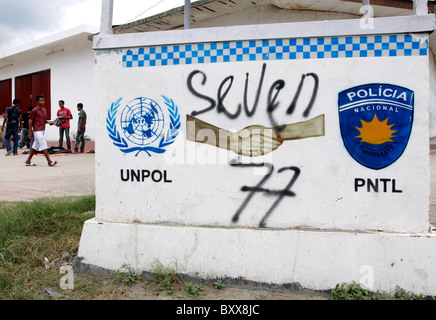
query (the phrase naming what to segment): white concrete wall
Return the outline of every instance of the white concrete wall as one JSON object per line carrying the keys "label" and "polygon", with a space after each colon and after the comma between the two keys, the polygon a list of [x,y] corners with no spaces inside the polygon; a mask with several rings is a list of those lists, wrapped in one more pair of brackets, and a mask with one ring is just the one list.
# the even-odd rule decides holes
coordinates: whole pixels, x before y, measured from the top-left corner
{"label": "white concrete wall", "polygon": [[140,274],[144,271],[152,272],[151,264],[157,261],[166,266],[179,266],[179,272],[206,279],[223,278],[225,283],[232,279],[241,279],[264,283],[279,284],[292,284],[315,290],[331,290],[339,283],[359,282],[372,291],[396,293],[396,285],[411,293],[435,296],[436,290],[436,277],[433,271],[436,264],[434,253],[436,237],[382,233],[372,233],[332,232],[292,230],[258,230],[246,228],[210,228],[145,224],[107,223],[93,219],[86,222],[79,250],[80,263],[75,265],[79,270],[97,272],[118,270],[122,265],[127,265]]}
{"label": "white concrete wall", "polygon": [[[95,138],[95,128],[94,124],[95,118],[94,79],[94,52],[92,49],[92,41],[88,40],[85,34],[82,40],[70,43],[62,47],[65,51],[48,55],[36,51],[30,54],[14,57],[14,61],[13,66],[0,70],[0,80],[12,78],[12,90],[14,98],[15,86],[15,77],[49,69],[51,70],[51,118],[56,118],[56,113],[59,108],[58,103],[59,100],[64,100],[66,107],[70,109],[74,118],[70,123],[71,127],[70,132],[71,138],[73,132],[77,132],[77,103],[82,102],[88,115],[87,136],[94,140]],[[58,127],[46,126],[46,139],[50,141],[55,141],[59,139]]]}
{"label": "white concrete wall", "polygon": [[[199,71],[192,79],[193,90],[217,102],[217,97],[227,90],[223,103],[230,113],[235,113],[239,104],[243,105],[246,75],[249,74],[248,91],[248,104],[250,109],[259,94],[259,104],[253,117],[243,112],[233,120],[214,109],[197,117],[220,128],[239,130],[248,126],[258,124],[271,127],[272,123],[268,111],[268,94],[276,80],[283,79],[285,86],[278,96],[279,108],[272,115],[279,124],[295,123],[325,114],[325,136],[285,142],[273,153],[263,157],[238,160],[272,163],[276,169],[264,187],[273,190],[284,188],[292,177],[292,170],[283,175],[278,173],[278,169],[295,166],[301,170],[301,176],[292,188],[297,196],[284,198],[268,219],[267,226],[275,228],[311,228],[333,230],[380,230],[398,232],[426,232],[429,227],[428,215],[429,197],[428,134],[429,89],[428,56],[305,59],[193,64],[166,66],[122,68],[121,60],[129,55],[127,50],[114,50],[100,53],[97,57],[97,142],[100,153],[96,156],[97,166],[96,172],[97,218],[106,221],[153,223],[167,222],[192,225],[256,227],[273,205],[276,197],[257,193],[245,208],[237,224],[232,224],[232,217],[242,205],[248,193],[240,190],[244,186],[256,186],[265,173],[250,169],[230,166],[229,162],[238,159],[234,153],[185,140],[186,115],[207,108],[211,101],[198,97],[188,86],[188,79],[192,72]],[[348,153],[342,141],[338,115],[338,95],[342,90],[369,83],[394,84],[415,91],[415,107],[412,131],[406,149],[397,161],[381,170],[368,169],[355,161]],[[145,97],[155,100],[167,113],[162,94],[174,100],[181,117],[181,131],[176,141],[164,154],[124,153],[116,146],[107,129],[108,111],[118,99],[122,98],[116,118],[118,134],[124,137],[121,121],[121,112],[133,99]],[[312,96],[314,85],[313,77],[308,76],[294,113],[286,115],[286,110],[294,97],[302,76],[314,73],[319,79],[319,90],[309,117],[303,117],[303,112]],[[155,183],[149,178],[143,182],[121,181],[121,169],[127,178],[127,171],[133,169],[167,172],[170,183]],[[355,190],[356,179],[386,179],[396,183],[387,187],[387,191],[368,192],[366,187]],[[264,62],[266,68],[262,87],[259,92],[258,87]],[[218,94],[225,78],[232,76],[233,80],[231,87],[228,80]],[[425,36],[415,38],[425,44]]]}
{"label": "white concrete wall", "polygon": [[[91,140],[95,140],[95,95],[94,62],[94,53],[91,40],[77,43],[72,43],[64,49],[67,54],[63,57],[60,55],[49,63],[53,63],[52,74],[52,115],[54,117],[58,109],[58,100],[65,100],[65,106],[69,108],[73,115],[73,120],[70,120],[70,135],[77,130],[78,118],[77,103],[83,103],[85,112],[87,113],[87,121],[86,134]],[[55,140],[59,136],[57,128],[52,127],[50,132],[46,133]]]}
{"label": "white concrete wall", "polygon": [[[126,37],[100,37],[97,46],[96,67],[96,217],[85,224],[79,249],[77,267],[114,271],[127,263],[137,272],[150,271],[155,259],[165,264],[175,261],[190,275],[205,278],[237,278],[270,283],[297,283],[311,289],[330,289],[340,282],[362,281],[362,271],[371,270],[370,289],[394,292],[396,285],[415,293],[436,294],[434,276],[436,239],[429,226],[430,175],[428,146],[429,136],[430,79],[427,34],[383,34],[383,39],[391,43],[379,44],[372,34],[368,42],[357,33],[352,33],[351,40],[360,42],[356,49],[352,45],[349,51],[369,50],[364,54],[347,58],[345,37],[335,38],[346,23],[327,23],[318,38],[307,36],[302,25],[288,30],[306,35],[297,37],[298,51],[295,58],[282,58],[283,48],[276,40],[288,41],[279,25],[271,26],[264,48],[262,39],[252,39],[259,29],[254,26],[231,29],[234,33],[222,35],[223,28],[199,29],[166,33],[160,45],[158,33],[149,36],[155,43],[145,47],[147,35],[130,35]],[[396,118],[397,108],[388,111],[390,121],[405,119],[411,126],[410,137],[397,137],[397,142],[408,141],[403,152],[395,161],[382,168],[375,169],[358,163],[347,150],[344,137],[356,137],[357,133],[342,133],[338,95],[344,90],[372,83],[401,86],[414,92],[413,116]],[[187,140],[187,115],[208,109],[194,116],[218,127],[236,131],[251,125],[293,124],[320,115],[325,115],[325,135],[285,142],[271,154],[254,158],[237,156],[233,152]],[[150,142],[138,129],[147,119],[151,105],[160,110],[152,123],[152,129],[161,128]],[[356,179],[390,182],[377,190],[356,186]],[[285,113],[296,93],[303,75],[305,81],[294,112]],[[248,40],[242,35],[248,35],[255,45],[254,51],[238,47],[238,40]],[[337,41],[344,46],[336,58],[325,45]],[[205,53],[216,45],[224,49],[215,62]],[[244,110],[245,90],[249,111],[258,97],[257,109],[251,115]],[[246,166],[261,163],[274,166],[269,177],[265,168]],[[415,51],[401,51],[412,44],[404,40],[406,36],[413,39]],[[307,117],[302,114],[313,96],[314,104]],[[231,115],[241,111],[237,116],[226,116],[218,106],[220,102]],[[362,116],[371,110],[349,109]],[[320,88],[314,98],[315,74]],[[132,172],[139,172],[139,179],[126,176]],[[125,41],[136,45],[116,47]],[[284,189],[291,191],[279,198]],[[135,141],[131,135],[139,131]],[[112,48],[103,47],[112,41]]]}
{"label": "white concrete wall", "polygon": [[431,54],[429,56],[429,62],[430,84],[430,124],[429,129],[431,139],[432,138],[436,137],[436,62],[435,57],[431,51],[430,50]]}

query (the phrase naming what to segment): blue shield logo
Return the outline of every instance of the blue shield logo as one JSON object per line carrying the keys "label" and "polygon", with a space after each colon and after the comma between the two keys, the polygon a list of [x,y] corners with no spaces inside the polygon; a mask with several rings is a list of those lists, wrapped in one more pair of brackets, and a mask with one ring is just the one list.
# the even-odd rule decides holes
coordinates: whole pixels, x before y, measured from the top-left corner
{"label": "blue shield logo", "polygon": [[348,89],[339,93],[339,119],[342,138],[347,150],[354,159],[362,165],[375,170],[381,169],[390,165],[400,157],[406,148],[410,135],[413,122],[414,106],[414,92],[406,88],[390,84],[367,84]]}

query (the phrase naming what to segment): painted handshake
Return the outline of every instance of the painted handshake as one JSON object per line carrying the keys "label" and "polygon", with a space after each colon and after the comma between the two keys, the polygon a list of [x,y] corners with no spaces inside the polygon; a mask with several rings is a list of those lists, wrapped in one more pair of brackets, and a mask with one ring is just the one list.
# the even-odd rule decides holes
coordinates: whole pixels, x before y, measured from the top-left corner
{"label": "painted handshake", "polygon": [[321,136],[325,136],[325,116],[322,114],[310,120],[306,121],[269,128],[261,125],[252,125],[236,132],[223,129],[215,126],[191,116],[187,115],[187,122],[186,138],[191,141],[207,144],[232,151],[243,156],[255,157],[267,154],[277,149],[285,140],[293,140]]}

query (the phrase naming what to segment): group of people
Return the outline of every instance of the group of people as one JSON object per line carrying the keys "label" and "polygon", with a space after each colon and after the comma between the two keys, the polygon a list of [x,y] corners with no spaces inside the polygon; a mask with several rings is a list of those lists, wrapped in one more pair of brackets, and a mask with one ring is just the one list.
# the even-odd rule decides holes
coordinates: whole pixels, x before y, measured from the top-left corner
{"label": "group of people", "polygon": [[[71,111],[65,107],[65,101],[59,100],[59,109],[57,112],[57,118],[53,121],[47,120],[47,111],[45,107],[45,97],[42,95],[36,95],[36,107],[29,107],[26,113],[22,114],[20,107],[20,102],[17,98],[13,100],[13,105],[7,108],[2,116],[4,118],[1,130],[3,134],[6,124],[6,131],[4,136],[6,151],[6,156],[14,155],[18,155],[18,149],[26,146],[31,149],[28,157],[25,163],[28,166],[36,166],[31,161],[34,155],[38,152],[42,152],[45,156],[49,166],[55,166],[57,162],[50,159],[48,152],[48,146],[44,136],[46,124],[59,126],[59,149],[63,149],[63,135],[66,138],[67,150],[71,152],[70,131],[70,121],[73,117]],[[85,147],[86,113],[83,109],[83,103],[77,103],[78,117],[78,126],[74,150],[74,153],[83,152]],[[11,137],[13,142],[13,146],[11,146]],[[19,132],[21,132],[21,138],[19,138]]]}
{"label": "group of people", "polygon": [[[59,127],[59,144],[58,148],[61,149],[63,148],[63,140],[64,134],[66,139],[67,150],[71,152],[70,131],[70,119],[73,119],[72,113],[69,109],[65,107],[65,103],[62,99],[59,102],[59,109],[57,112],[57,117],[54,124]],[[78,126],[75,144],[74,152],[84,152],[85,142],[86,119],[87,117],[86,113],[83,109],[83,104],[78,102],[77,106],[78,114]]]}

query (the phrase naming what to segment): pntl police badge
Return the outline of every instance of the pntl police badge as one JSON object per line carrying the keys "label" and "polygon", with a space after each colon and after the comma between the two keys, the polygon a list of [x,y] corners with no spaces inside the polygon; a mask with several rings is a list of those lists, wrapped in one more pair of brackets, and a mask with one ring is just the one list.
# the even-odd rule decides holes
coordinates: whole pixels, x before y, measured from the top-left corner
{"label": "pntl police badge", "polygon": [[[168,112],[164,112],[159,104],[155,101],[149,98],[143,97],[139,97],[131,101],[123,107],[119,119],[122,136],[117,129],[117,114],[120,107],[122,98],[113,103],[108,111],[106,122],[109,137],[118,148],[124,153],[136,152],[136,157],[139,153],[144,152],[151,156],[152,153],[162,154],[166,151],[166,147],[172,144],[178,135],[181,124],[178,108],[172,100],[162,95]],[[167,122],[169,124],[166,128]]]}
{"label": "pntl police badge", "polygon": [[348,89],[339,93],[339,119],[342,138],[347,150],[354,159],[362,165],[375,170],[385,168],[394,162],[402,155],[407,145],[410,135],[413,122],[414,106],[414,92],[406,88],[390,84],[367,84]]}

